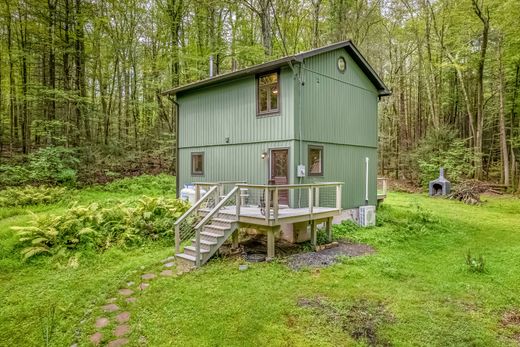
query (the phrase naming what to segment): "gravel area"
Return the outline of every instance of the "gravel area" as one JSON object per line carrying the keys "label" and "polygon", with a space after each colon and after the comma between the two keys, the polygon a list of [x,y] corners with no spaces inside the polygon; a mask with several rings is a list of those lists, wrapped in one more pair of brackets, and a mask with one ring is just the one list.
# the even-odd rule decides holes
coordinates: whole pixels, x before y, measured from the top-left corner
{"label": "gravel area", "polygon": [[337,246],[316,252],[310,252],[297,254],[289,256],[286,260],[288,266],[295,271],[305,268],[318,268],[330,266],[337,262],[339,256],[343,256],[354,257],[374,253],[374,249],[368,245],[364,244],[350,243],[347,241],[341,241]]}

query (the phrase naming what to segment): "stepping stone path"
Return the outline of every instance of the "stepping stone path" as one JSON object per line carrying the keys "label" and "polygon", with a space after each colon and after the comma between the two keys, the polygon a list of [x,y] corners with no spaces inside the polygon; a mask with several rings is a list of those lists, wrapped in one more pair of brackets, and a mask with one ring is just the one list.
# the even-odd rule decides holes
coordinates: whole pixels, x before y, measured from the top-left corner
{"label": "stepping stone path", "polygon": [[123,296],[129,296],[133,294],[133,290],[126,288],[119,290],[119,294]]}
{"label": "stepping stone path", "polygon": [[116,304],[110,303],[112,304],[108,304],[104,306],[103,305],[103,310],[106,312],[114,312],[120,309],[119,308]]}
{"label": "stepping stone path", "polygon": [[123,312],[116,316],[116,321],[117,319],[118,323],[125,323],[129,320],[130,316],[130,312]]}
{"label": "stepping stone path", "polygon": [[173,271],[171,270],[163,270],[160,274],[160,275],[165,277],[169,277],[173,276]]}
{"label": "stepping stone path", "polygon": [[109,323],[109,319],[105,317],[101,317],[103,318],[99,318],[96,320],[95,327],[99,329],[102,328],[106,327]]}
{"label": "stepping stone path", "polygon": [[144,274],[140,277],[144,280],[150,280],[156,277],[156,275],[152,273],[146,273],[148,274]]}
{"label": "stepping stone path", "polygon": [[[174,273],[172,269],[175,265],[175,257],[171,256],[161,261],[163,267],[162,271],[143,273],[140,275],[141,280],[137,286],[135,281],[128,281],[125,288],[118,289],[118,296],[107,299],[107,303],[99,308],[104,312],[110,314],[105,317],[98,317],[94,324],[96,331],[89,338],[92,345],[97,346],[102,344],[111,347],[120,347],[128,344],[129,340],[126,336],[130,333],[131,329],[130,323],[131,313],[127,311],[120,312],[119,303],[123,303],[123,306],[131,304],[137,301],[138,297],[133,297],[135,290],[142,291],[150,286],[150,281],[157,277],[156,272],[162,277],[173,277]],[[104,329],[110,326],[111,321],[118,323],[111,332]],[[104,339],[105,336],[109,338],[108,341]],[[141,270],[146,269],[142,265]],[[115,316],[110,316],[111,313]]]}
{"label": "stepping stone path", "polygon": [[99,332],[97,332],[92,335],[91,334],[90,340],[92,343],[92,344],[96,345],[96,346],[100,344],[103,338],[103,335]]}

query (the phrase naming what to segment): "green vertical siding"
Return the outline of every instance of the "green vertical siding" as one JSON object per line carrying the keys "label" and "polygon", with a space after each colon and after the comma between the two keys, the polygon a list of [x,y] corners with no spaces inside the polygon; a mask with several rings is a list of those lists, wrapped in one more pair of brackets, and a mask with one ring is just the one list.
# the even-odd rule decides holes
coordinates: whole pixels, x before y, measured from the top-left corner
{"label": "green vertical siding", "polygon": [[[303,179],[301,183],[331,182],[336,181],[344,182],[342,193],[342,208],[354,208],[365,204],[365,158],[369,157],[369,204],[375,205],[377,198],[377,149],[352,146],[311,142],[303,142],[304,164],[308,173],[308,145],[318,145],[323,146],[323,176],[308,176]],[[296,143],[295,152],[299,147],[299,143]]]}
{"label": "green vertical siding", "polygon": [[285,68],[280,71],[280,114],[261,117],[256,117],[256,81],[254,75],[224,83],[196,90],[177,96],[180,110],[179,131],[179,148],[213,145],[225,145],[227,136],[230,144],[247,143],[266,141],[276,141],[293,139],[294,87],[292,70]]}
{"label": "green vertical siding", "polygon": [[[266,184],[268,180],[268,159],[261,159],[261,154],[271,148],[289,147],[289,157],[293,156],[292,141],[280,141],[278,142],[272,142],[219,146],[205,146],[190,148],[182,148],[179,152],[180,165],[179,172],[180,185],[196,182],[208,182],[238,180],[244,180],[252,184]],[[204,152],[204,176],[191,176],[191,172],[190,161],[192,152]]]}
{"label": "green vertical siding", "polygon": [[[365,75],[343,48],[309,58],[304,61],[302,77],[306,84],[302,87],[302,119],[303,125],[302,132],[303,140],[373,147],[377,147],[377,115],[378,97],[376,89]],[[338,71],[336,64],[337,60],[340,56],[345,57],[347,64],[346,70],[343,74]]]}

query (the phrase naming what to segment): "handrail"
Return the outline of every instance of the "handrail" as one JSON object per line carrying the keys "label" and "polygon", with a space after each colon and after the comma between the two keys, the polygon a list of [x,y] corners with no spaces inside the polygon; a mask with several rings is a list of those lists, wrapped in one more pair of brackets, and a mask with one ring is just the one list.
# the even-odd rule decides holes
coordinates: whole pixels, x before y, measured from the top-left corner
{"label": "handrail", "polygon": [[195,210],[201,205],[203,201],[211,195],[211,193],[217,189],[217,186],[213,186],[210,190],[189,209],[182,216],[178,218],[174,224],[176,226],[182,222],[185,219]]}
{"label": "handrail", "polygon": [[200,265],[200,235],[201,229],[222,207],[232,196],[234,196],[239,188],[240,187],[236,186],[211,210],[195,227],[196,233],[196,266],[199,267]]}
{"label": "handrail", "polygon": [[208,220],[212,218],[217,211],[226,203],[233,194],[235,194],[239,187],[235,186],[215,207],[197,224],[195,228],[197,229],[199,228],[208,222]]}
{"label": "handrail", "polygon": [[181,223],[190,215],[195,212],[204,201],[209,198],[218,187],[216,186],[212,186],[209,191],[192,206],[180,217],[176,220],[174,224],[175,232],[175,253],[179,253],[180,249],[180,223]]}
{"label": "handrail", "polygon": [[196,185],[204,185],[208,186],[210,185],[227,184],[244,184],[248,182],[244,180],[240,181],[226,181],[208,182],[194,182],[191,184]]}
{"label": "handrail", "polygon": [[321,183],[298,184],[276,185],[272,185],[250,184],[238,184],[235,186],[239,187],[248,188],[246,187],[252,188],[265,189],[263,188],[276,189],[295,189],[309,187],[307,188],[314,187],[326,187],[342,185],[345,184],[342,182],[325,182]]}

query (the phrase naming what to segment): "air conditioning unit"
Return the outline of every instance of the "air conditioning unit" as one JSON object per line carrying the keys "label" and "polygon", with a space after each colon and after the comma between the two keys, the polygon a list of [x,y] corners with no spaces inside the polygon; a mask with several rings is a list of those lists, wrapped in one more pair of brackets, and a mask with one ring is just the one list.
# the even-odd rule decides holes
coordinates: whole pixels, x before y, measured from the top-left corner
{"label": "air conditioning unit", "polygon": [[364,226],[362,227],[374,226],[376,221],[376,207],[371,205],[367,206],[360,206],[359,209],[359,225]]}

